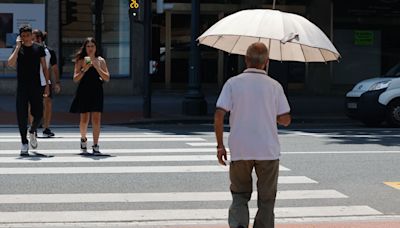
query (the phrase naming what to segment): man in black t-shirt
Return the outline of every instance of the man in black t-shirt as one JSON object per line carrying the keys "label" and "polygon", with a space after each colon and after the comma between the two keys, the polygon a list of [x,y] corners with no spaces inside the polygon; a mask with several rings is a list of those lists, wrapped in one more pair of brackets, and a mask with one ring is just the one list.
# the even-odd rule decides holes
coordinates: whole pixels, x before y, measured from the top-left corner
{"label": "man in black t-shirt", "polygon": [[[49,74],[45,59],[45,52],[43,46],[33,43],[32,38],[32,28],[27,25],[22,25],[19,30],[19,35],[16,41],[16,47],[8,60],[8,66],[17,66],[17,84],[16,105],[18,125],[20,133],[22,145],[21,150],[21,156],[29,156],[28,150],[29,150],[28,141],[33,149],[37,148],[36,130],[41,121],[43,114],[43,97],[47,97],[49,93],[49,87],[47,83],[49,79]],[[29,142],[27,136],[28,112],[28,104],[30,104],[33,118],[32,124],[29,130]],[[46,79],[46,85],[43,93],[40,81],[40,67],[41,65]]]}

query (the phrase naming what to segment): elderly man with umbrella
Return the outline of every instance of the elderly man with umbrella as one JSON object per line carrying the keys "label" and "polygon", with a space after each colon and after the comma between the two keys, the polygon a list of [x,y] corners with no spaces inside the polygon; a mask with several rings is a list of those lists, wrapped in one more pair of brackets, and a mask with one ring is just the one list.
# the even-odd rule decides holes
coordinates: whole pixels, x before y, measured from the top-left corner
{"label": "elderly man with umbrella", "polygon": [[274,209],[277,187],[280,151],[277,128],[277,123],[286,126],[291,123],[290,108],[281,85],[266,74],[265,68],[268,62],[268,48],[262,43],[254,43],[249,47],[245,58],[247,69],[241,74],[228,80],[224,86],[217,102],[217,109],[215,113],[215,129],[217,140],[217,155],[220,164],[226,165],[227,154],[223,141],[223,121],[225,113],[230,112],[230,123],[231,129],[229,139],[229,146],[231,153],[230,176],[231,184],[230,188],[233,199],[229,212],[229,227],[248,227],[249,221],[248,201],[250,200],[252,192],[252,171],[254,167],[257,175],[258,203],[259,209],[255,218],[254,227],[260,228],[269,227],[274,227]]}
{"label": "elderly man with umbrella", "polygon": [[279,167],[280,147],[278,139],[277,124],[287,126],[291,123],[290,108],[280,84],[267,75],[268,63],[269,59],[284,61],[317,62],[326,62],[339,59],[340,55],[325,34],[315,25],[301,16],[276,10],[257,9],[255,10],[243,10],[224,18],[211,27],[198,38],[200,44],[207,45],[230,53],[244,55],[247,67],[243,73],[228,80],[222,90],[216,105],[215,120],[215,130],[217,141],[217,156],[220,164],[226,165],[227,155],[223,140],[223,121],[226,113],[230,112],[230,125],[229,146],[231,158],[230,171],[231,189],[233,200],[229,212],[229,224],[231,228],[248,227],[249,223],[249,213],[248,204],[252,191],[252,170],[255,169],[257,175],[258,209],[254,223],[254,228],[274,228],[274,208],[277,186]]}

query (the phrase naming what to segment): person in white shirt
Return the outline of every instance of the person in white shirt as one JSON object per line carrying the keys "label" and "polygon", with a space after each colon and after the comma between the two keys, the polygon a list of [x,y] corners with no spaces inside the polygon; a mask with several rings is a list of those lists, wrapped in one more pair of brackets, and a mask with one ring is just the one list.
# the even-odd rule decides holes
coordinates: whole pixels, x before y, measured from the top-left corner
{"label": "person in white shirt", "polygon": [[[47,33],[42,31],[38,29],[34,29],[32,33],[33,33],[33,41],[43,46],[46,54],[45,58],[48,68],[49,72],[53,71],[54,80],[49,80],[48,84],[50,85],[50,94],[43,99],[43,108],[44,106],[43,115],[43,137],[52,137],[56,135],[50,130],[50,125],[52,114],[52,100],[53,96],[52,89],[56,94],[60,93],[61,88],[60,84],[60,80],[56,54],[54,50],[47,46],[44,41],[46,41]],[[41,82],[42,86],[46,85],[45,79],[43,74],[41,70]]]}
{"label": "person in white shirt", "polygon": [[248,227],[249,223],[249,214],[248,205],[252,192],[252,170],[255,169],[257,175],[258,209],[254,222],[254,228],[274,228],[274,211],[279,167],[280,147],[278,136],[277,124],[288,126],[291,122],[290,107],[281,85],[276,81],[268,76],[265,70],[269,60],[267,47],[262,43],[254,43],[248,47],[245,59],[247,68],[243,73],[229,79],[225,84],[217,101],[214,122],[215,131],[217,142],[217,156],[220,164],[226,165],[227,153],[223,141],[223,123],[225,114],[230,111],[230,134],[228,139],[231,161],[229,170],[231,183],[230,188],[233,200],[229,210],[229,217],[228,221],[231,228]]}

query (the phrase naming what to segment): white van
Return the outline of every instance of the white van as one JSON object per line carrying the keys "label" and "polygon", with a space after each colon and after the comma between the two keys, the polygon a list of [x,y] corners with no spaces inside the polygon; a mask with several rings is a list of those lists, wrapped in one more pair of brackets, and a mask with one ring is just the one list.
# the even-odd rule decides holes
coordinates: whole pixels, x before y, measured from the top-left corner
{"label": "white van", "polygon": [[351,118],[359,120],[366,124],[366,125],[373,126],[380,124],[385,121],[392,126],[396,127],[400,127],[400,63],[390,69],[386,74],[382,76],[361,81],[355,85],[353,89],[346,94],[346,114]]}

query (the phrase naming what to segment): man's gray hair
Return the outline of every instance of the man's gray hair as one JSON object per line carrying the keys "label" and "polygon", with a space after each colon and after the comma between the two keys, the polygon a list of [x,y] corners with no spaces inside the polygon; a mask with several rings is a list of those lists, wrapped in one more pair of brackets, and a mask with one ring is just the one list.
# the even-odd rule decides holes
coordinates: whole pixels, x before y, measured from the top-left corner
{"label": "man's gray hair", "polygon": [[246,59],[251,66],[249,67],[253,67],[263,65],[266,61],[268,59],[269,55],[268,49],[265,44],[260,42],[258,42],[251,44],[248,48],[246,54]]}

